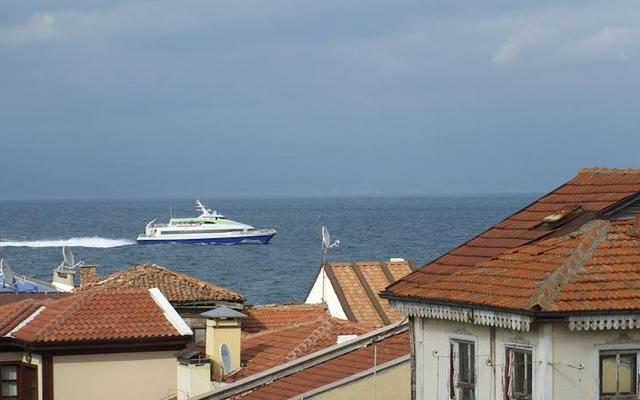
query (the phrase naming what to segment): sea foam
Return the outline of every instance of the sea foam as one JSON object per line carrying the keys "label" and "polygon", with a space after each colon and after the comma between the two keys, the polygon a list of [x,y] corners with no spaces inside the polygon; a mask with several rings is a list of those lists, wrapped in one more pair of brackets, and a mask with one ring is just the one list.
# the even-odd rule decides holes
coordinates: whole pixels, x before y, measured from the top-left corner
{"label": "sea foam", "polygon": [[78,237],[76,238],[44,240],[22,241],[0,241],[0,247],[30,247],[34,248],[55,247],[60,247],[64,246],[75,247],[100,248],[110,248],[130,245],[135,244],[135,241],[126,239],[113,239],[98,237]]}

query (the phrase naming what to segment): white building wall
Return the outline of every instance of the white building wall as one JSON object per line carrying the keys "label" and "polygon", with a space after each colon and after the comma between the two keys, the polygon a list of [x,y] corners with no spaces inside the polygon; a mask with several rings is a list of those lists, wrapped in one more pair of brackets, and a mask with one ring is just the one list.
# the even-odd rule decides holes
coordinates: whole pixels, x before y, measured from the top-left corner
{"label": "white building wall", "polygon": [[324,268],[322,268],[315,281],[313,286],[308,295],[305,301],[306,304],[317,304],[326,303],[328,310],[332,317],[346,320],[348,319],[344,311],[336,293],[328,277],[325,272]]}
{"label": "white building wall", "polygon": [[623,348],[640,350],[640,330],[570,331],[567,322],[533,324],[529,332],[518,331],[444,320],[414,318],[414,339],[416,362],[416,399],[449,400],[449,344],[452,337],[476,342],[476,395],[478,400],[502,400],[504,391],[505,350],[508,345],[532,349],[534,371],[533,399],[557,399],[598,399],[599,379],[599,351],[605,349]]}

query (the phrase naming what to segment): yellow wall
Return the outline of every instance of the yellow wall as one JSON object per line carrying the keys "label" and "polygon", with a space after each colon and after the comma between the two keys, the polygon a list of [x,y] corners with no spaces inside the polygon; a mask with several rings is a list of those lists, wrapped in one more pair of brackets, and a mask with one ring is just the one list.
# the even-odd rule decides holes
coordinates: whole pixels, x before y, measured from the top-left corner
{"label": "yellow wall", "polygon": [[231,372],[240,368],[241,335],[240,322],[238,319],[223,320],[221,319],[208,319],[206,322],[206,353],[212,361],[213,373],[217,376],[222,375],[223,369],[220,353],[220,346],[224,343],[229,347],[232,365]]}
{"label": "yellow wall", "polygon": [[[398,400],[411,399],[411,375],[410,362],[407,361],[377,373],[375,383],[375,399],[380,400]],[[314,399],[323,400],[369,400],[373,398],[373,377],[369,376],[358,380],[350,382],[344,385],[313,396]]]}
{"label": "yellow wall", "polygon": [[90,355],[58,356],[53,357],[54,391],[54,399],[59,400],[81,400],[122,399],[159,400],[176,393],[177,382],[176,353],[171,350],[161,352],[140,352]]}

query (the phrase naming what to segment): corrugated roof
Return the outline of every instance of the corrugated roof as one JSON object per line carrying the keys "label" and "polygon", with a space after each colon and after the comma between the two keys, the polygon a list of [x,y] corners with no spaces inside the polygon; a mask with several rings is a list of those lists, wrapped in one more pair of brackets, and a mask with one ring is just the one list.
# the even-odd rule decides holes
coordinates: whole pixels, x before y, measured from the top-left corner
{"label": "corrugated roof", "polygon": [[[385,297],[392,296],[403,298],[424,298],[431,295],[430,288],[432,283],[442,277],[479,265],[511,250],[547,237],[567,233],[575,230],[588,221],[603,215],[636,199],[640,192],[640,170],[627,169],[586,168],[580,170],[576,177],[544,196],[465,243],[426,265],[387,288]],[[567,221],[561,220],[557,223],[545,223],[544,218],[569,206],[579,206],[582,212],[571,214]]]}
{"label": "corrugated roof", "polygon": [[183,337],[165,316],[163,311],[147,290],[115,290],[113,291],[91,291],[65,297],[60,299],[44,298],[31,298],[0,306],[0,334],[5,335],[10,332],[10,336],[28,343],[34,343],[126,340],[135,339]]}
{"label": "corrugated roof", "polygon": [[242,294],[220,286],[153,264],[143,264],[133,266],[114,273],[104,278],[89,282],[82,285],[80,290],[85,290],[93,288],[104,288],[108,289],[119,288],[159,288],[168,300],[175,305],[183,304],[202,303],[219,301],[224,302],[244,302],[245,298]]}
{"label": "corrugated roof", "polygon": [[373,327],[379,327],[402,319],[402,315],[390,306],[387,300],[380,298],[378,295],[385,287],[413,271],[412,264],[407,261],[395,261],[383,262],[372,261],[368,262],[346,263],[331,263],[326,266],[325,270],[338,297],[342,307],[349,320]]}

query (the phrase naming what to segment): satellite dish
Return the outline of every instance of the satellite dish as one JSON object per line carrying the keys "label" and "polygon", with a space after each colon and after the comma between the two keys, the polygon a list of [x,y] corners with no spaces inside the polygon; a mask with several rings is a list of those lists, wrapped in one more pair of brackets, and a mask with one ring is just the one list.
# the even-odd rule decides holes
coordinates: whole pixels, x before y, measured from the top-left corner
{"label": "satellite dish", "polygon": [[328,229],[325,227],[327,226],[322,226],[322,241],[323,247],[328,248],[330,245],[331,244],[330,239],[330,235]]}
{"label": "satellite dish", "polygon": [[328,230],[326,226],[322,226],[322,245],[324,250],[328,249],[333,248],[338,246],[340,242],[339,240],[335,240],[332,244],[331,242],[331,238]]}
{"label": "satellite dish", "polygon": [[232,364],[231,355],[229,348],[226,344],[222,343],[220,347],[220,357],[222,361],[224,372],[227,373],[231,372],[232,368]]}
{"label": "satellite dish", "polygon": [[62,269],[73,269],[78,266],[83,264],[83,262],[82,261],[77,263],[76,264],[75,259],[72,251],[71,248],[67,247],[68,246],[63,246],[63,260],[62,264],[57,268]]}
{"label": "satellite dish", "polygon": [[3,259],[1,259],[0,262],[0,273],[3,275],[4,279],[4,284],[6,285],[13,286],[15,283],[15,276],[12,270],[7,262]]}

